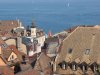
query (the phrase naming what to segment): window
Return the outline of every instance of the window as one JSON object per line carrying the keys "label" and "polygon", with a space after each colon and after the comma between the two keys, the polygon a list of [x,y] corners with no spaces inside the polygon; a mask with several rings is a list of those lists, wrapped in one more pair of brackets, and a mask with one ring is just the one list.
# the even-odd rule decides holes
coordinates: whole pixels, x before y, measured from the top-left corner
{"label": "window", "polygon": [[69,48],[68,51],[69,54],[73,53],[72,52],[72,48]]}
{"label": "window", "polygon": [[95,62],[90,66],[93,72],[96,72],[98,69],[98,64]]}
{"label": "window", "polygon": [[4,48],[7,48],[7,44],[2,44],[3,49]]}
{"label": "window", "polygon": [[34,31],[31,32],[34,33]]}
{"label": "window", "polygon": [[10,60],[14,60],[14,56],[12,55],[10,58]]}
{"label": "window", "polygon": [[85,54],[88,55],[90,53],[90,49],[86,49]]}
{"label": "window", "polygon": [[23,61],[25,61],[25,55],[22,56]]}
{"label": "window", "polygon": [[12,59],[14,59],[14,56],[12,54]]}
{"label": "window", "polygon": [[76,69],[76,65],[74,63],[73,66],[72,65],[74,72]]}
{"label": "window", "polygon": [[88,64],[86,62],[82,62],[84,63],[81,63],[80,68],[81,66],[82,71],[85,72],[88,70]]}
{"label": "window", "polygon": [[68,66],[67,62],[64,61],[58,64],[63,70],[67,69]]}
{"label": "window", "polygon": [[14,50],[12,47],[11,50]]}
{"label": "window", "polygon": [[72,70],[75,71],[77,70],[78,66],[76,62],[72,62],[71,65]]}
{"label": "window", "polygon": [[96,65],[94,65],[93,69],[95,73],[98,69],[98,66]]}
{"label": "window", "polygon": [[87,71],[87,67],[88,66],[84,65],[82,67],[83,72],[86,71]]}

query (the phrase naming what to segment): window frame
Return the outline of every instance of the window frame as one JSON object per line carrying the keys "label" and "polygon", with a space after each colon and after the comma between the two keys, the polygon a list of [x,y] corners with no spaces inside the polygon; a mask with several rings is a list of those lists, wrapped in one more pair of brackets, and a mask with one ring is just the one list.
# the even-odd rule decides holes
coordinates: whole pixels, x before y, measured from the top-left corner
{"label": "window frame", "polygon": [[90,49],[86,49],[85,51],[85,55],[89,55],[90,53]]}
{"label": "window frame", "polygon": [[68,48],[67,53],[70,54],[72,53],[73,49],[72,48]]}

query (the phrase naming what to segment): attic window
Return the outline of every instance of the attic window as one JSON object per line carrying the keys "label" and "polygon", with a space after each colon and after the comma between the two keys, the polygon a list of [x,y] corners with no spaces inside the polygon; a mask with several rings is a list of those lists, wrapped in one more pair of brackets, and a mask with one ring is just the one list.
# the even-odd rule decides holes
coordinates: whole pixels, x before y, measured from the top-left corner
{"label": "attic window", "polygon": [[12,55],[10,58],[11,61],[14,60],[14,56]]}
{"label": "attic window", "polygon": [[67,69],[68,65],[68,63],[64,61],[62,61],[62,62],[58,64],[63,70]]}
{"label": "attic window", "polygon": [[91,66],[92,71],[95,72],[98,70],[98,65],[95,61]]}
{"label": "attic window", "polygon": [[82,68],[82,70],[83,72],[88,70],[88,69],[87,65],[83,65]]}
{"label": "attic window", "polygon": [[2,47],[5,48],[8,46],[6,44],[2,44]]}
{"label": "attic window", "polygon": [[85,54],[88,55],[89,55],[90,51],[90,49],[86,49]]}
{"label": "attic window", "polygon": [[12,47],[11,50],[14,50]]}
{"label": "attic window", "polygon": [[72,66],[71,64],[72,67],[71,67],[73,71],[76,71],[78,67],[77,63],[76,62],[72,62]]}
{"label": "attic window", "polygon": [[12,54],[12,59],[14,59],[14,56]]}
{"label": "attic window", "polygon": [[69,48],[68,51],[69,54],[73,53],[72,52],[72,48]]}

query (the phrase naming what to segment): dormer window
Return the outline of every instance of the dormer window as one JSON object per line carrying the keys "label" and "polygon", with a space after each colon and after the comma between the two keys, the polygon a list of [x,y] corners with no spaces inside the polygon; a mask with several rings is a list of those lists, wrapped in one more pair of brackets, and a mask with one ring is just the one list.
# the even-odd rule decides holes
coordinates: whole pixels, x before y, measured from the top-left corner
{"label": "dormer window", "polygon": [[12,54],[12,59],[14,59],[14,56]]}
{"label": "dormer window", "polygon": [[84,62],[81,64],[81,68],[83,72],[86,72],[88,69],[88,65]]}
{"label": "dormer window", "polygon": [[11,50],[14,50],[12,47]]}
{"label": "dormer window", "polygon": [[76,62],[72,62],[71,65],[72,70],[75,71],[77,70],[78,66]]}
{"label": "dormer window", "polygon": [[91,66],[92,71],[95,72],[98,70],[98,65],[95,61]]}
{"label": "dormer window", "polygon": [[63,70],[67,69],[68,65],[64,60],[63,62],[62,62],[58,64]]}
{"label": "dormer window", "polygon": [[74,63],[73,65],[73,69],[75,72],[76,68],[76,65]]}
{"label": "dormer window", "polygon": [[90,51],[90,49],[86,49],[85,54],[88,55],[89,55]]}
{"label": "dormer window", "polygon": [[98,66],[96,65],[95,64],[93,69],[95,73],[98,69]]}
{"label": "dormer window", "polygon": [[14,60],[14,56],[12,55],[10,58],[11,61]]}
{"label": "dormer window", "polygon": [[69,48],[68,51],[69,54],[73,53],[72,52],[72,48]]}

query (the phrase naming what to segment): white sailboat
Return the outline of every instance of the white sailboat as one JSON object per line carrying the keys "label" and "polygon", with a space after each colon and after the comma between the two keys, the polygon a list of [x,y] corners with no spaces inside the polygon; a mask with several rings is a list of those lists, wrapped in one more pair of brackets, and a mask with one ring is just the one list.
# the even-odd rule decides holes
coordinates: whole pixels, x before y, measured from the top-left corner
{"label": "white sailboat", "polygon": [[68,6],[69,8],[69,3],[67,4]]}

